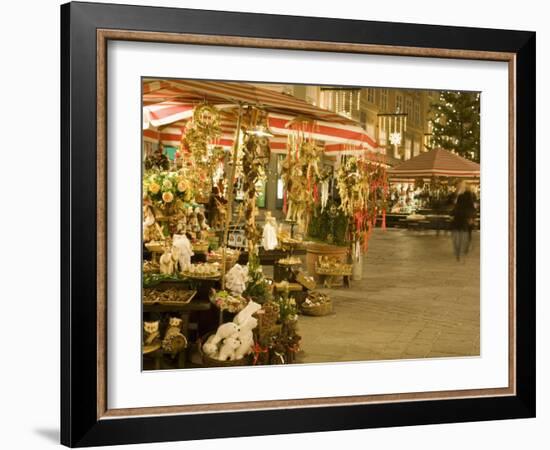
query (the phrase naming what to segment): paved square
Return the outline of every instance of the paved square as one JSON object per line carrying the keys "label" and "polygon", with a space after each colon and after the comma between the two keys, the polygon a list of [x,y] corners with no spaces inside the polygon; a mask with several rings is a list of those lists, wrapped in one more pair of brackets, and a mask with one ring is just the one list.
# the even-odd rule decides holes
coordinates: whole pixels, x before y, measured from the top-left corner
{"label": "paved square", "polygon": [[363,280],[352,282],[352,289],[340,288],[322,290],[330,293],[334,306],[334,314],[322,317],[299,316],[299,332],[302,336],[302,351],[298,355],[298,361],[303,363],[457,356],[469,356],[480,355],[480,279],[479,232],[474,232],[470,253],[463,261],[457,262],[453,255],[450,233],[436,236],[434,231],[418,232],[408,230],[390,229],[383,231],[376,228],[369,242],[369,249],[363,265]]}

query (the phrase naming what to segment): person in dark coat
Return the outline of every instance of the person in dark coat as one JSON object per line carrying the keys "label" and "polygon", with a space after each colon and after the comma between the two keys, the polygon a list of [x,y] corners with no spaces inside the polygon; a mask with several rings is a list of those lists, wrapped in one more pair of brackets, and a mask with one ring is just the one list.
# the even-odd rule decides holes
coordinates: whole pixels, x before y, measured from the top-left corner
{"label": "person in dark coat", "polygon": [[471,241],[471,232],[473,225],[476,212],[475,205],[475,196],[471,191],[469,187],[464,181],[460,181],[457,187],[454,206],[452,213],[453,218],[451,224],[452,236],[454,253],[458,262],[460,258],[468,253]]}

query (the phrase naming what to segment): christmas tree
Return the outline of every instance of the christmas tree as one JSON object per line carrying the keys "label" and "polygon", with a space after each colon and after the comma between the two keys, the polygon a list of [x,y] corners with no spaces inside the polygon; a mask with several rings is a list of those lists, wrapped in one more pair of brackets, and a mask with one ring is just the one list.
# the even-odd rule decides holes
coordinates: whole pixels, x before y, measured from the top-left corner
{"label": "christmas tree", "polygon": [[454,151],[461,156],[479,163],[480,149],[480,94],[475,92],[441,91],[438,101],[431,105],[433,117],[431,121],[432,127],[432,146]]}

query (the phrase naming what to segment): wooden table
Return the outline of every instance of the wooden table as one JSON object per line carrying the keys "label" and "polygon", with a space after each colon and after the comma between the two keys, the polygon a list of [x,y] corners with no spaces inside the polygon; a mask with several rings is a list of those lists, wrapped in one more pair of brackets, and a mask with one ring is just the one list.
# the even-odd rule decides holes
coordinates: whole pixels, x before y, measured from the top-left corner
{"label": "wooden table", "polygon": [[[182,320],[182,334],[189,340],[189,317],[192,312],[205,311],[209,310],[211,307],[211,303],[207,300],[194,299],[196,291],[192,291],[193,293],[190,301],[186,303],[181,302],[157,303],[143,303],[143,312],[150,313],[176,313]],[[161,369],[160,364],[164,353],[156,351],[152,356],[155,361],[155,369]],[[181,368],[185,367],[185,362],[187,354],[186,348],[178,356],[178,367]]]}
{"label": "wooden table", "polygon": [[328,288],[332,288],[335,284],[334,283],[335,278],[342,277],[342,284],[344,287],[351,288],[351,277],[352,273],[351,270],[343,270],[338,272],[329,270],[324,270],[318,267],[316,270],[316,274],[321,277],[321,281],[324,285],[324,286]]}

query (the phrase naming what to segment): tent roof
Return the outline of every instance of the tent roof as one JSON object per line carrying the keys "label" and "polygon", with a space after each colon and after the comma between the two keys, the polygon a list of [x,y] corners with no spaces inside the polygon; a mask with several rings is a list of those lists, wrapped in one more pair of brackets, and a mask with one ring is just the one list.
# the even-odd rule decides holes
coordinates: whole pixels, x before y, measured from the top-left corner
{"label": "tent roof", "polygon": [[388,171],[391,178],[406,177],[438,176],[455,177],[479,177],[480,169],[479,164],[464,158],[456,154],[441,148],[437,148],[421,154],[394,167]]}
{"label": "tent roof", "polygon": [[174,105],[178,103],[191,104],[206,101],[213,104],[226,104],[231,103],[235,104],[241,102],[262,107],[272,112],[279,112],[285,114],[301,114],[310,118],[348,125],[359,125],[355,121],[329,110],[320,108],[296,97],[247,83],[241,82],[168,79],[145,79],[143,83],[143,105],[148,106],[161,103],[168,102]]}
{"label": "tent roof", "polygon": [[237,106],[240,102],[261,107],[268,111],[268,126],[275,135],[270,141],[272,149],[283,151],[286,147],[286,136],[293,131],[292,121],[298,117],[306,117],[314,120],[307,133],[312,137],[323,142],[345,145],[348,152],[353,146],[355,152],[365,150],[380,151],[377,143],[356,121],[327,110],[323,109],[295,97],[246,83],[238,82],[168,79],[145,79],[143,83],[143,121],[144,139],[153,142],[161,141],[166,145],[178,146],[185,129],[185,122],[191,118],[196,104],[205,101],[216,106],[220,110],[222,117],[222,138],[215,144],[227,147],[232,145],[236,123]]}

